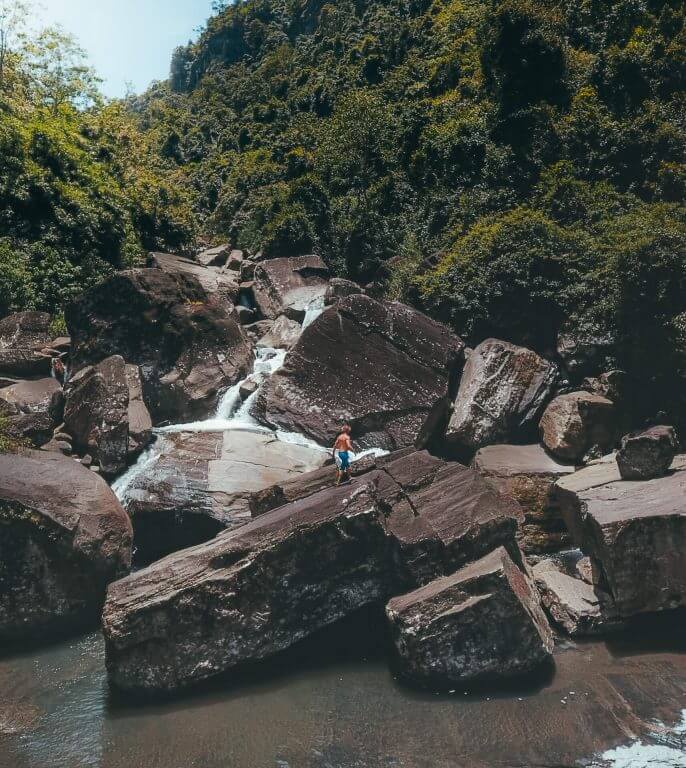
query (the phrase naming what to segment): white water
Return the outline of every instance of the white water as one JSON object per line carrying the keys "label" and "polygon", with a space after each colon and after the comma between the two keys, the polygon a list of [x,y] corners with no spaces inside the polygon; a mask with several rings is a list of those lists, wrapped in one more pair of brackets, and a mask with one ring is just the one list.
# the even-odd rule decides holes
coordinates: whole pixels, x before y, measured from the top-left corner
{"label": "white water", "polygon": [[589,768],[682,768],[686,765],[686,708],[682,712],[681,722],[670,728],[666,727],[663,723],[657,723],[653,736],[656,741],[665,743],[646,743],[638,741],[605,752],[597,758],[597,762],[592,762]]}
{"label": "white water", "polygon": [[306,311],[302,326],[302,330],[304,330],[310,325],[322,314],[325,309],[325,297],[321,296],[310,303]]}

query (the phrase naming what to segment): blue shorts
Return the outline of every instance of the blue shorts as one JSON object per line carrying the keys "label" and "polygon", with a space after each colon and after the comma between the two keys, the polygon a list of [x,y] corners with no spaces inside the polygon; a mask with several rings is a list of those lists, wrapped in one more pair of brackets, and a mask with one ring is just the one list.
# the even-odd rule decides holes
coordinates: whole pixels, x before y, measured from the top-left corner
{"label": "blue shorts", "polygon": [[339,470],[343,471],[347,470],[350,466],[350,455],[348,451],[336,451],[336,464]]}

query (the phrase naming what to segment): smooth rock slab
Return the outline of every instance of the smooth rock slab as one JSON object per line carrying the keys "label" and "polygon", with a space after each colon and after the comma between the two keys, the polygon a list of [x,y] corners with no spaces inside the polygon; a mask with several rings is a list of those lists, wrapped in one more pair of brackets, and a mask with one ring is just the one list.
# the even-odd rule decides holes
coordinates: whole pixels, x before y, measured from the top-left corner
{"label": "smooth rock slab", "polygon": [[130,521],[105,481],[74,460],[46,452],[27,451],[20,454],[0,455],[0,640],[15,640],[21,638],[42,639],[47,631],[71,630],[80,623],[97,617],[103,602],[107,583],[124,575],[130,567],[132,534]]}
{"label": "smooth rock slab", "polygon": [[433,582],[409,594],[390,600],[386,610],[402,674],[421,684],[442,687],[453,685],[495,681],[531,673],[552,658],[553,636],[540,604],[536,588],[503,548],[499,549],[451,575]]}
{"label": "smooth rock slab", "polygon": [[521,547],[528,554],[556,551],[565,547],[569,541],[569,536],[558,505],[552,491],[554,482],[576,471],[573,466],[563,464],[553,459],[539,444],[522,446],[512,445],[497,445],[485,447],[478,451],[472,463],[473,468],[501,493],[516,500],[523,510],[524,517],[521,522],[518,536]]}
{"label": "smooth rock slab", "polygon": [[171,556],[111,586],[103,613],[107,668],[110,680],[118,688],[134,691],[172,691],[272,655],[366,605],[386,599],[389,593],[389,542],[383,526],[383,516],[368,488],[343,487],[328,493],[325,505],[314,496],[292,506],[264,515],[248,525],[217,537],[211,542]]}
{"label": "smooth rock slab", "polygon": [[556,366],[528,349],[495,339],[487,339],[471,352],[466,362],[446,436],[447,441],[465,451],[473,451],[490,444],[517,442],[527,438],[538,423],[541,414],[552,394],[558,375]]}
{"label": "smooth rock slab", "polygon": [[564,518],[578,545],[590,555],[602,575],[602,586],[608,590],[616,605],[620,616],[627,617],[640,613],[664,610],[686,605],[686,456],[677,456],[671,473],[665,477],[640,482],[622,480],[613,455],[603,460],[559,481],[554,489]]}
{"label": "smooth rock slab", "polygon": [[303,433],[322,445],[330,446],[343,423],[351,423],[354,438],[360,447],[378,447],[393,450],[413,445],[421,428],[437,402],[447,395],[462,366],[464,343],[444,326],[409,307],[398,303],[381,303],[362,295],[354,295],[325,310],[302,334],[298,342],[290,351],[283,366],[266,384],[256,404],[256,415],[271,425]]}

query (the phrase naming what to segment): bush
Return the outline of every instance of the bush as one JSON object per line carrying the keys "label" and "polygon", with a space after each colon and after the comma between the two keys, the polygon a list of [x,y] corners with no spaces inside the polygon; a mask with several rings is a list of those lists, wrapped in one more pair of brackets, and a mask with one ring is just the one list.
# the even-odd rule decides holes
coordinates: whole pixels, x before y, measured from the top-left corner
{"label": "bush", "polygon": [[34,302],[34,293],[28,259],[25,254],[13,248],[9,241],[0,239],[0,318],[15,311],[26,309],[32,307]]}

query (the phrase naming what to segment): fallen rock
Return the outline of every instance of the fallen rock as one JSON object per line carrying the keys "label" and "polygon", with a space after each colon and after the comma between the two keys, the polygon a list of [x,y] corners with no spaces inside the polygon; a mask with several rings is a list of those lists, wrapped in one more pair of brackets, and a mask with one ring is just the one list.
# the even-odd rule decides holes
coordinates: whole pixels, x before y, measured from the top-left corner
{"label": "fallen rock", "polygon": [[300,323],[296,321],[288,319],[285,315],[281,315],[273,324],[268,331],[257,343],[257,347],[280,349],[289,349],[297,343],[302,331],[302,327]]}
{"label": "fallen rock", "polygon": [[629,434],[622,439],[620,449],[617,454],[617,462],[621,476],[626,480],[645,480],[662,476],[668,471],[680,447],[674,429],[669,426],[656,426],[646,430]]}
{"label": "fallen rock", "polygon": [[48,344],[51,338],[50,327],[51,319],[49,313],[28,311],[15,313],[0,320],[0,374],[6,377],[17,378],[33,378],[49,376],[51,369],[51,360],[49,356],[41,354],[40,350]]}
{"label": "fallen rock", "polygon": [[610,593],[621,617],[629,617],[639,613],[659,611],[686,605],[686,508],[684,504],[686,489],[686,456],[678,456],[672,467],[672,473],[665,477],[639,482],[622,480],[614,455],[558,481],[554,491],[566,523],[578,546],[591,557],[602,578],[600,585]]}
{"label": "fallen rock", "polygon": [[325,305],[330,306],[335,304],[342,299],[352,295],[364,293],[364,289],[359,285],[352,281],[340,278],[332,278],[329,282],[325,295]]}
{"label": "fallen rock", "polygon": [[355,441],[362,447],[378,447],[390,450],[412,445],[436,402],[448,393],[462,366],[463,342],[445,327],[407,306],[397,303],[381,303],[362,295],[355,295],[326,310],[306,329],[288,355],[282,368],[272,376],[261,392],[256,407],[256,414],[268,424],[304,434],[323,445],[330,445],[344,422],[351,424]]}
{"label": "fallen rock", "polygon": [[112,355],[121,355],[126,362],[140,367],[144,400],[155,424],[203,418],[215,410],[220,394],[246,375],[252,364],[252,351],[237,321],[203,289],[196,279],[187,274],[167,273],[158,269],[139,269],[119,273],[89,290],[65,312],[73,342],[72,365],[75,372],[90,364],[95,364]]}
{"label": "fallen rock", "polygon": [[181,256],[163,253],[150,253],[148,259],[148,266],[159,269],[170,274],[181,273],[189,275],[197,279],[209,296],[213,296],[228,311],[237,302],[239,293],[239,279],[236,273],[216,266],[206,266]]}
{"label": "fallen rock", "polygon": [[553,455],[563,461],[580,462],[590,451],[602,456],[612,450],[616,437],[616,422],[614,404],[609,400],[600,396],[581,391],[558,396],[547,407],[541,419],[539,426],[542,442]]}
{"label": "fallen rock", "polygon": [[316,299],[324,297],[328,285],[329,272],[321,258],[315,255],[301,257],[272,259],[258,264],[254,272],[252,291],[254,303],[263,319],[275,319],[280,315],[284,314],[290,319],[302,322],[308,307]]}
{"label": "fallen rock", "polygon": [[573,638],[607,634],[620,629],[623,625],[617,616],[615,607],[611,598],[606,592],[591,582],[586,581],[577,573],[570,573],[559,560],[545,559],[533,566],[534,579],[540,594],[542,604],[553,622]]}
{"label": "fallen rock", "polygon": [[452,685],[491,682],[532,673],[551,660],[554,642],[551,630],[540,606],[536,588],[503,548],[499,549],[455,573],[430,583],[412,593],[391,599],[386,610],[402,674],[421,684],[444,688]]}
{"label": "fallen rock", "polygon": [[250,325],[254,323],[256,319],[256,314],[253,310],[239,304],[236,308],[236,314],[238,319],[240,323],[244,326]]}
{"label": "fallen rock", "polygon": [[73,451],[71,442],[64,440],[59,440],[54,438],[45,443],[41,448],[41,450],[47,452],[61,454],[68,457],[71,456]]}
{"label": "fallen rock", "polygon": [[0,399],[0,415],[4,434],[16,443],[20,445],[30,444],[37,448],[41,447],[51,440],[54,427],[54,421],[48,412],[38,413],[24,413],[14,404]]}
{"label": "fallen rock", "polygon": [[18,454],[0,455],[0,638],[4,641],[24,638],[39,639],[55,631],[72,630],[82,622],[94,620],[99,616],[107,583],[126,574],[130,566],[132,533],[128,517],[105,482],[75,461],[51,453],[28,451]]}
{"label": "fallen rock", "polygon": [[204,267],[222,267],[226,265],[231,249],[230,245],[225,244],[218,246],[202,250],[196,255],[195,260]]}
{"label": "fallen rock", "polygon": [[127,467],[129,426],[128,416],[129,402],[129,391],[125,362],[121,356],[114,355],[93,366],[87,366],[74,375],[68,384],[64,417],[66,429],[73,438],[73,446],[79,454],[89,453],[97,459],[105,476],[114,477]]}
{"label": "fallen rock", "polygon": [[252,494],[264,488],[317,468],[326,460],[327,454],[322,451],[277,441],[272,434],[235,430],[224,432],[183,432],[160,435],[154,449],[156,455],[141,473],[128,480],[125,488],[115,487],[133,521],[138,557],[143,562],[151,562],[175,551],[207,541],[221,531],[245,524],[251,517],[249,502]]}
{"label": "fallen rock", "polygon": [[234,249],[230,251],[226,264],[226,269],[238,272],[241,272],[242,267],[245,256],[243,250]]}
{"label": "fallen rock", "polygon": [[127,411],[128,425],[128,438],[127,451],[129,463],[136,458],[149,444],[153,438],[152,427],[152,419],[143,399],[143,386],[139,366],[128,364],[125,367],[125,372],[128,390],[128,407]]}
{"label": "fallen rock", "polygon": [[541,414],[552,394],[558,375],[556,366],[542,358],[533,351],[494,339],[488,339],[473,350],[466,363],[446,436],[448,442],[467,452],[474,451],[489,444],[518,442],[530,437],[540,419]]}
{"label": "fallen rock", "polygon": [[315,495],[284,510],[277,510],[231,532],[221,534],[211,542],[178,553],[110,586],[103,616],[107,670],[112,684],[129,691],[172,691],[272,655],[369,604],[385,600],[389,593],[389,542],[383,527],[383,517],[367,487],[343,487],[328,492],[325,505]]}
{"label": "fallen rock", "polygon": [[556,481],[575,472],[575,467],[560,463],[547,454],[539,444],[525,446],[501,445],[489,446],[478,451],[472,463],[473,468],[501,493],[512,498],[518,502],[524,514],[518,533],[519,543],[525,553],[530,554],[557,551],[568,545],[569,535],[552,488]]}
{"label": "fallen rock", "polygon": [[242,402],[244,402],[250,397],[256,393],[259,388],[259,382],[253,379],[246,379],[239,387],[239,394]]}
{"label": "fallen rock", "polygon": [[49,377],[37,380],[21,381],[6,388],[0,389],[0,399],[15,405],[22,413],[46,413],[51,410],[53,399],[56,393],[61,391],[61,387],[55,379]]}
{"label": "fallen rock", "polygon": [[0,412],[6,419],[6,430],[10,437],[18,441],[28,440],[35,447],[41,447],[51,439],[53,430],[60,417],[60,409],[61,387],[55,379],[45,378],[39,380],[19,381],[7,387],[0,389]]}

